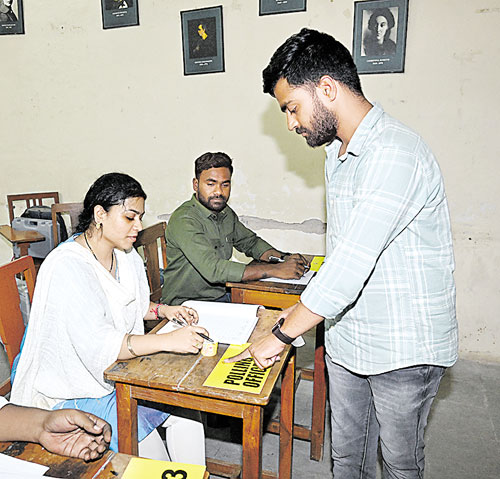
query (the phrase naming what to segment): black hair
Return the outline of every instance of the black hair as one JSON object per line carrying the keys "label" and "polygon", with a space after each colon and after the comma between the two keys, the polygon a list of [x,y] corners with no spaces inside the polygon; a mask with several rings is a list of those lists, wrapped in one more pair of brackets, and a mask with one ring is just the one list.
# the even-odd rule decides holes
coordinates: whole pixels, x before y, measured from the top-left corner
{"label": "black hair", "polygon": [[263,91],[273,96],[276,83],[282,78],[286,80],[290,86],[317,85],[322,76],[327,75],[347,86],[352,92],[359,96],[363,95],[358,73],[352,57],[347,48],[333,37],[325,33],[303,27],[300,32],[291,36],[275,51],[268,65],[263,71]]}
{"label": "black hair", "polygon": [[100,177],[93,183],[85,196],[83,204],[83,209],[78,218],[78,224],[75,229],[74,233],[81,233],[85,231],[90,227],[94,220],[94,210],[95,206],[100,205],[107,211],[114,205],[123,205],[126,199],[139,197],[145,200],[147,196],[139,182],[127,174],[119,173],[106,173]]}
{"label": "black hair", "polygon": [[369,19],[368,24],[368,29],[373,32],[376,26],[375,22],[377,17],[382,16],[387,19],[388,25],[388,30],[386,36],[390,30],[395,26],[395,20],[393,15],[389,8],[376,8],[372,13]]}
{"label": "black hair", "polygon": [[229,169],[232,176],[233,170],[232,161],[230,157],[225,153],[221,152],[207,152],[202,155],[195,160],[195,177],[199,179],[202,172],[209,169],[214,168],[218,168],[225,167]]}

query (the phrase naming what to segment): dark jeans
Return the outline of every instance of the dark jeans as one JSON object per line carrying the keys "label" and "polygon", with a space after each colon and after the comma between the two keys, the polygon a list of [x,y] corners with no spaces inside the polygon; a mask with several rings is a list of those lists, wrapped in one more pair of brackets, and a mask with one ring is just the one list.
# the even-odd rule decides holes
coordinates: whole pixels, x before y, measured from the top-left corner
{"label": "dark jeans", "polygon": [[332,458],[334,479],[375,479],[378,443],[379,438],[383,461],[383,478],[388,479],[422,479],[424,472],[424,431],[432,402],[437,393],[440,381],[445,371],[444,367],[424,365],[406,368],[376,375],[367,376],[357,375],[336,364],[326,355],[326,361],[329,377],[329,384],[332,432]]}

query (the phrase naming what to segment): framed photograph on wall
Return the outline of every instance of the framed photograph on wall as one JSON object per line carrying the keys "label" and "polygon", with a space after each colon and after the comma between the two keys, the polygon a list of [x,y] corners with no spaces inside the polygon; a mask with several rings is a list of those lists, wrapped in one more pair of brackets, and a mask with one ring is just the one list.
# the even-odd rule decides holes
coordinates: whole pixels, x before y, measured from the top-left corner
{"label": "framed photograph on wall", "polygon": [[356,1],[354,13],[353,56],[359,74],[380,73],[400,73],[404,71],[408,10],[408,0],[377,0],[373,1]]}
{"label": "framed photograph on wall", "polygon": [[259,7],[259,16],[265,15],[285,13],[306,11],[306,0],[260,0]]}
{"label": "framed photograph on wall", "polygon": [[114,28],[128,26],[134,26],[139,24],[138,7],[138,0],[101,0],[103,24],[104,29]]}
{"label": "framed photograph on wall", "polygon": [[24,30],[23,9],[22,0],[0,0],[0,34],[24,34]]}
{"label": "framed photograph on wall", "polygon": [[184,75],[224,72],[224,52],[223,31],[222,6],[185,11],[181,11]]}

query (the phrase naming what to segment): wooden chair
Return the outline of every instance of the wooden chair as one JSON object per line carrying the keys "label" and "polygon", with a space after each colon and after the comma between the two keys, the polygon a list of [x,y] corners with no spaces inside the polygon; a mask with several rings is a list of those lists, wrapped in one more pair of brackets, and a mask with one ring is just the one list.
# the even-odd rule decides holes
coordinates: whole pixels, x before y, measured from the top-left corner
{"label": "wooden chair", "polygon": [[43,201],[45,199],[52,199],[55,203],[59,202],[59,192],[47,192],[43,193],[27,193],[21,194],[7,195],[7,201],[9,212],[9,221],[12,225],[12,221],[15,217],[14,212],[15,207],[14,202],[25,201],[26,208],[33,206],[40,206],[44,204]]}
{"label": "wooden chair", "polygon": [[70,218],[70,229],[67,234],[70,235],[76,226],[78,222],[78,217],[83,208],[83,203],[78,202],[76,203],[55,203],[51,205],[52,229],[53,233],[54,245],[55,248],[60,242],[60,238],[58,233],[57,222],[57,213],[68,214]]}
{"label": "wooden chair", "polygon": [[[27,284],[28,291],[30,302],[32,301],[35,281],[35,269],[33,258],[29,256],[24,256],[0,267],[0,290],[2,293],[0,296],[0,336],[4,345],[11,368],[14,360],[20,350],[20,346],[25,328],[20,307],[20,298],[16,280],[16,275],[23,274]],[[0,395],[4,396],[11,390],[10,378],[0,384]]]}
{"label": "wooden chair", "polygon": [[152,302],[159,302],[161,298],[162,287],[161,283],[160,266],[158,250],[158,240],[160,245],[163,268],[166,268],[167,261],[166,254],[166,241],[165,237],[166,223],[161,222],[146,228],[139,232],[137,239],[133,246],[137,249],[142,248],[146,267],[146,272],[151,292],[150,297]]}

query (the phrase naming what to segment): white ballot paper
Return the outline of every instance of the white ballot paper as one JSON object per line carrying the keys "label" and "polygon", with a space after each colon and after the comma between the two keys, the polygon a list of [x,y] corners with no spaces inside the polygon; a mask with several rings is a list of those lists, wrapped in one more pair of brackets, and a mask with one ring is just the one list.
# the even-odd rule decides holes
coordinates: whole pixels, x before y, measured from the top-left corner
{"label": "white ballot paper", "polygon": [[[209,332],[210,338],[217,342],[225,344],[243,344],[247,342],[255,327],[258,319],[258,310],[264,306],[234,303],[199,301],[190,300],[183,303],[183,305],[194,309],[198,312],[199,318],[198,325],[204,327]],[[165,326],[158,331],[157,334],[170,332],[180,327],[172,322],[168,322]]]}

